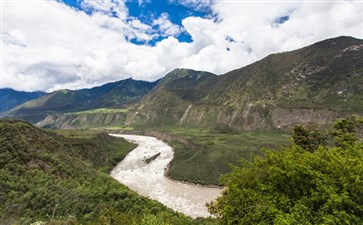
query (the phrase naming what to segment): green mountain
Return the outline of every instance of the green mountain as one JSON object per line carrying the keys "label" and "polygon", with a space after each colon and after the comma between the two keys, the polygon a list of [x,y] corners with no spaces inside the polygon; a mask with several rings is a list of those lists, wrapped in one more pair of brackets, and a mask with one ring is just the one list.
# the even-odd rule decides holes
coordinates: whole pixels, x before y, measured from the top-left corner
{"label": "green mountain", "polygon": [[201,102],[207,95],[209,91],[204,88],[205,84],[213,82],[217,76],[214,74],[202,71],[197,71],[185,69],[175,69],[169,73],[162,79],[160,81],[158,86],[138,103],[132,109],[128,115],[127,122],[134,125],[163,126],[176,125],[183,117],[184,111],[187,111],[190,104]]}
{"label": "green mountain", "polygon": [[[168,126],[201,127],[243,130],[287,128],[299,123],[314,122],[326,124],[338,117],[348,115],[353,113],[363,115],[363,40],[347,37],[339,37],[319,42],[294,51],[270,55],[255,63],[219,76],[206,75],[188,77],[181,74],[188,73],[184,70],[176,70],[171,73],[173,79],[169,80],[167,75],[163,83],[157,88],[146,96],[134,107],[130,111],[126,121],[126,125],[147,126]],[[203,72],[192,72],[202,74]]]}
{"label": "green mountain", "polygon": [[[192,220],[181,214],[176,213],[157,202],[141,196],[132,191],[109,176],[107,172],[119,162],[135,145],[131,144],[120,138],[113,138],[104,133],[98,133],[87,131],[60,131],[56,133],[42,130],[22,121],[12,120],[0,120],[0,197],[1,201],[0,208],[0,224],[29,224],[35,221],[49,221],[53,224],[193,224]],[[155,222],[150,223],[149,219]]]}
{"label": "green mountain", "polygon": [[[157,86],[151,91],[153,99],[151,99],[147,96],[141,101],[147,103],[149,100],[151,103],[156,102],[161,103],[158,105],[150,105],[155,110],[162,109],[164,103],[172,102],[177,109],[178,104],[182,104],[182,101],[178,101],[179,95],[183,99],[197,100],[203,97],[204,93],[198,89],[198,86],[217,75],[205,72],[183,69],[175,69],[169,73],[162,79],[157,82]],[[51,128],[66,129],[82,128],[103,127],[111,127],[125,128],[125,121],[128,115],[129,115],[128,110],[116,109],[100,109],[98,110],[91,110],[67,113],[54,113],[37,123],[38,126]],[[173,120],[168,118],[169,117],[173,118],[175,116],[173,110],[170,110],[167,115],[163,113],[164,117],[154,121],[154,125],[165,124],[169,120]]]}
{"label": "green mountain", "polygon": [[8,88],[0,88],[0,113],[8,110],[28,101],[37,98],[46,94],[45,92],[30,92],[18,91]]}
{"label": "green mountain", "polygon": [[72,112],[105,107],[119,107],[136,101],[149,92],[158,82],[153,82],[139,81],[131,79],[127,79],[116,82],[110,83],[97,87],[89,89],[73,90],[61,90],[53,92],[36,99],[27,102],[11,110],[4,113],[4,117],[20,118],[35,123],[43,119],[49,114],[58,113]]}

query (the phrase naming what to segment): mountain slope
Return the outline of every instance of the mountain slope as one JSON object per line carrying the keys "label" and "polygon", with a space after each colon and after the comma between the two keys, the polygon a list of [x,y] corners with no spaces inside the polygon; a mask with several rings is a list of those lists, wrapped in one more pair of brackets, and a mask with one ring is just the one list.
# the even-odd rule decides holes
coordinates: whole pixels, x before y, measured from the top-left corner
{"label": "mountain slope", "polygon": [[97,87],[89,89],[84,89],[79,91],[81,95],[84,95],[91,99],[87,101],[87,106],[82,109],[92,109],[104,107],[108,107],[119,106],[128,103],[134,102],[138,100],[143,96],[153,89],[158,82],[149,82],[130,79],[121,80],[121,81],[110,83]]}
{"label": "mountain slope", "polygon": [[206,92],[200,88],[203,84],[213,79],[218,76],[211,73],[201,71],[197,71],[185,69],[176,69],[167,74],[164,78],[160,80],[159,85],[151,92],[142,99],[130,112],[128,118],[128,123],[137,124],[135,125],[161,126],[174,125],[183,115],[183,110],[180,110],[188,107],[191,103],[202,101],[206,94]]}
{"label": "mountain slope", "polygon": [[8,88],[0,88],[0,112],[3,112],[15,107],[23,103],[33,99],[37,98],[46,94],[45,92],[30,92],[18,91]]}
{"label": "mountain slope", "polygon": [[[114,138],[103,133],[99,134],[82,131],[62,131],[62,135],[48,132],[37,128],[27,123],[13,120],[0,120],[0,131],[1,135],[0,142],[0,197],[2,204],[0,204],[0,224],[29,224],[35,221],[57,219],[65,221],[61,223],[52,222],[52,224],[93,224],[110,224],[105,221],[111,221],[115,224],[140,224],[142,218],[147,215],[156,215],[162,221],[166,219],[172,224],[191,224],[192,220],[167,208],[160,203],[138,195],[113,179],[106,173],[122,159],[135,146],[119,138]],[[129,218],[138,219],[131,223]]]}
{"label": "mountain slope", "polygon": [[68,90],[61,90],[50,93],[41,97],[25,103],[11,110],[4,113],[5,117],[21,118],[34,123],[44,119],[47,115],[55,113],[73,112],[104,107],[119,107],[125,104],[136,101],[149,92],[158,82],[149,82],[127,79],[116,82],[106,84],[99,87],[88,89],[74,90],[76,91]]}
{"label": "mountain slope", "polygon": [[[199,82],[195,86],[181,85],[180,79],[165,83],[163,88],[156,89],[142,100],[135,108],[131,110],[126,123],[140,125],[177,125],[189,127],[226,127],[239,130],[244,129],[266,129],[290,127],[295,124],[303,122],[317,122],[321,124],[326,124],[338,117],[354,113],[363,114],[363,40],[347,37],[339,37],[320,42],[292,52],[274,54],[250,65],[219,76],[214,76]],[[173,85],[173,81],[178,90],[167,88]],[[167,122],[162,122],[163,118],[167,118]]]}
{"label": "mountain slope", "polygon": [[104,127],[121,128],[126,128],[123,125],[127,114],[127,110],[123,109],[111,109],[101,108],[101,109],[81,111],[80,112],[62,113],[57,113],[49,115],[43,120],[37,123],[36,126],[48,128],[65,129],[77,129],[100,128]]}

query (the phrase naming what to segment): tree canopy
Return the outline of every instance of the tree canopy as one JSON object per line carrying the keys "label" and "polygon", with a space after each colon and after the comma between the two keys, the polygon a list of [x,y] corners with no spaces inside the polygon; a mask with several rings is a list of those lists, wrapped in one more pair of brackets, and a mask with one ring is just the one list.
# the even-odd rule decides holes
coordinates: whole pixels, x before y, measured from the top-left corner
{"label": "tree canopy", "polygon": [[292,141],[291,145],[273,150],[265,150],[265,156],[256,156],[252,162],[245,160],[240,165],[232,167],[232,172],[223,176],[222,180],[226,187],[222,196],[212,203],[208,205],[210,212],[216,216],[222,224],[363,224],[363,150],[362,141],[358,129],[363,123],[362,118],[352,117],[335,121],[332,131],[320,131],[314,126],[312,130],[307,127],[301,126],[294,128]]}

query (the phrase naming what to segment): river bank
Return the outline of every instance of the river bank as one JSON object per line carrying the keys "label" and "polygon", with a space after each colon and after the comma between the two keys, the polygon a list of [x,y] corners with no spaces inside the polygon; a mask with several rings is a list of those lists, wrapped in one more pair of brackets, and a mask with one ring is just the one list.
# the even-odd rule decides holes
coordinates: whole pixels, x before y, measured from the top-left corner
{"label": "river bank", "polygon": [[[175,181],[170,179],[165,176],[165,172],[174,154],[172,148],[162,141],[153,137],[133,135],[126,135],[114,134],[115,137],[122,137],[131,142],[139,146],[129,153],[111,172],[111,176],[140,194],[151,198],[158,201],[175,210],[183,213],[194,218],[199,217],[207,217],[210,215],[205,204],[214,200],[221,193],[222,189],[207,187]],[[145,163],[145,160],[159,153],[161,154],[149,163]]]}

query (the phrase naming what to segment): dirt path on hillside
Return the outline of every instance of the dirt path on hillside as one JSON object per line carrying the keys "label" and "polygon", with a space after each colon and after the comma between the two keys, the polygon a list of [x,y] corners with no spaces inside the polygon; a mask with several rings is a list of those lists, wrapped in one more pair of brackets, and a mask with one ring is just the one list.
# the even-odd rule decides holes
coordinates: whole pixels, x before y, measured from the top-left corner
{"label": "dirt path on hillside", "polygon": [[165,170],[173,157],[173,149],[165,143],[153,137],[133,135],[115,135],[117,137],[122,137],[131,142],[138,144],[138,147],[128,154],[111,172],[111,176],[128,187],[142,195],[147,196],[162,203],[176,211],[183,213],[194,218],[199,217],[207,217],[210,215],[207,210],[206,203],[216,199],[222,190],[217,188],[204,187],[191,184],[186,184],[168,179],[164,174]]}

